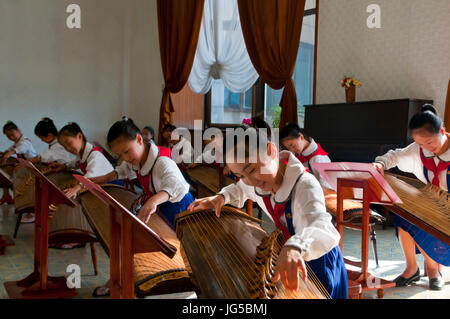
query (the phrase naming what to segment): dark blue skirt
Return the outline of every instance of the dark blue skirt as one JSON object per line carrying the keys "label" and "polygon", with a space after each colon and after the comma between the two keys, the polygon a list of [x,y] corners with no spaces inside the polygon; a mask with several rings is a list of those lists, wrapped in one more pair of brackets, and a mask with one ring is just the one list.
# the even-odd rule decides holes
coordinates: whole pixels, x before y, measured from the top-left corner
{"label": "dark blue skirt", "polygon": [[125,186],[123,182],[124,181],[120,179],[116,179],[118,180],[115,180],[107,183],[121,186]]}
{"label": "dark blue skirt", "polygon": [[306,262],[310,267],[329,294],[332,299],[348,299],[348,287],[347,272],[342,254],[339,246],[336,246],[326,254],[319,258],[311,261]]}
{"label": "dark blue skirt", "polygon": [[[417,246],[418,246],[432,259],[436,262],[442,265],[446,266],[450,266],[450,246],[441,241],[418,227],[410,223],[404,219],[396,215],[395,214],[394,223],[397,239],[398,237],[398,227],[409,233],[414,240]],[[416,254],[420,254],[419,250],[416,246]]]}
{"label": "dark blue skirt", "polygon": [[173,203],[169,201],[168,201],[158,206],[160,210],[164,217],[171,227],[175,229],[175,223],[174,223],[176,215],[186,210],[187,210],[188,206],[194,201],[194,199],[190,192],[188,192],[181,201]]}

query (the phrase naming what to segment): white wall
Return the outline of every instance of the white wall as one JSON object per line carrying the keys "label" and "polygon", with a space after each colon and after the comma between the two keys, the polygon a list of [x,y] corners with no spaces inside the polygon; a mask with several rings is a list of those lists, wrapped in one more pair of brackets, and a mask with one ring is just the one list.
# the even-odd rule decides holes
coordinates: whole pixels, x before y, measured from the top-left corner
{"label": "white wall", "polygon": [[[445,100],[450,70],[450,0],[322,0],[320,4],[319,21],[317,97],[317,103],[345,102],[345,93],[338,83],[344,75],[354,76],[362,81],[362,87],[356,90],[356,100],[360,101],[405,98],[417,98],[432,99],[442,117],[444,114]],[[366,19],[370,14],[366,12],[367,6],[373,3],[381,6],[381,29],[369,29],[366,25]]]}
{"label": "white wall", "polygon": [[159,113],[164,83],[161,66],[159,43],[157,12],[156,0],[138,0],[126,1],[130,3],[131,13],[130,18],[131,24],[128,45],[130,49],[129,78],[129,113],[138,126],[143,127],[147,125],[151,125],[157,133],[159,122]]}
{"label": "white wall", "polygon": [[[69,121],[78,122],[90,140],[96,140],[105,145],[106,133],[113,122],[121,118],[123,114],[136,118],[139,125],[153,125],[157,128],[162,79],[157,28],[156,1],[152,0],[38,0],[0,0],[0,123],[1,127],[7,120],[13,120],[32,141],[38,151],[42,151],[47,147],[33,133],[35,124],[45,115],[53,119],[59,129]],[[80,4],[82,25],[81,30],[66,28],[66,7],[71,3]],[[11,144],[2,133],[0,140],[0,151]]]}

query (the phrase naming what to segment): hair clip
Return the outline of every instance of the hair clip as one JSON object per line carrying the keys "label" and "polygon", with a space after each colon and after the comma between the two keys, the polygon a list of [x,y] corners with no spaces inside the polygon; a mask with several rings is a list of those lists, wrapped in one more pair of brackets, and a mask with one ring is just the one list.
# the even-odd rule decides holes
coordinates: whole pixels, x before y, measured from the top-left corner
{"label": "hair clip", "polygon": [[5,123],[7,124],[11,124],[14,123],[10,120],[9,120]]}
{"label": "hair clip", "polygon": [[128,121],[129,120],[128,117],[124,116],[122,118],[123,121]]}
{"label": "hair clip", "polygon": [[251,118],[245,118],[242,120],[242,124],[252,125],[252,121]]}

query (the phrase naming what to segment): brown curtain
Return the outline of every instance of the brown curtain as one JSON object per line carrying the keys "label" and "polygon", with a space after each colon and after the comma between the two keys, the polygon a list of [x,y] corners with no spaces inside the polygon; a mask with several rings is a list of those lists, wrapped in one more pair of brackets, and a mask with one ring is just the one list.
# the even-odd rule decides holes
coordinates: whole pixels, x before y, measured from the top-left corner
{"label": "brown curtain", "polygon": [[190,74],[196,51],[200,28],[203,14],[204,0],[157,0],[158,22],[160,50],[162,69],[165,83],[160,110],[160,115],[158,141],[162,144],[162,128],[168,123],[172,123],[172,115],[174,108],[170,93],[177,93],[184,87]]}
{"label": "brown curtain", "polygon": [[298,123],[297,108],[297,98],[294,84],[292,77],[296,62],[299,45],[305,5],[305,0],[238,0],[239,14],[244,38],[249,55],[254,66],[263,81],[276,90],[285,87],[280,103],[281,109],[280,128],[289,122]]}
{"label": "brown curtain", "polygon": [[446,131],[449,132],[450,132],[450,78],[449,81],[447,92],[446,102],[445,106],[444,125],[446,127]]}

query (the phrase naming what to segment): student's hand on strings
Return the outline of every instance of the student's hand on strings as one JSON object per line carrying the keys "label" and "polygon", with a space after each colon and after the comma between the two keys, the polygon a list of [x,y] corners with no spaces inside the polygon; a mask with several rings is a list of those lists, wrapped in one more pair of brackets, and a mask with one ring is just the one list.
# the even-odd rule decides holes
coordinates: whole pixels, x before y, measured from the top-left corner
{"label": "student's hand on strings", "polygon": [[1,162],[2,165],[5,165],[7,163],[7,159],[12,155],[15,153],[12,151],[7,151],[9,152],[5,152],[3,155]]}
{"label": "student's hand on strings", "polygon": [[230,168],[229,170],[228,166],[225,166],[223,169],[223,175],[227,176],[228,175],[230,174]]}
{"label": "student's hand on strings", "polygon": [[282,284],[289,290],[298,290],[300,277],[305,281],[307,277],[307,272],[305,262],[302,257],[300,252],[297,248],[293,247],[286,246],[282,248],[282,249],[278,258],[278,262],[274,270],[274,274],[272,278],[272,282],[276,282],[281,279]]}
{"label": "student's hand on strings", "polygon": [[79,185],[63,190],[64,194],[70,199],[75,199],[77,197],[78,193],[82,188],[81,185]]}
{"label": "student's hand on strings", "polygon": [[215,209],[215,213],[217,217],[220,217],[221,208],[224,206],[224,197],[220,195],[214,195],[216,196],[207,197],[195,200],[189,205],[188,210],[192,212],[209,209]]}
{"label": "student's hand on strings", "polygon": [[57,162],[52,162],[48,164],[48,167],[52,169],[57,172],[61,171],[66,168],[64,164],[61,164]]}
{"label": "student's hand on strings", "polygon": [[380,174],[384,176],[384,166],[380,163],[372,163],[372,166],[376,168],[376,169]]}
{"label": "student's hand on strings", "polygon": [[149,199],[139,210],[137,217],[144,223],[147,224],[152,214],[156,212],[157,208],[157,203],[156,203],[151,199]]}

